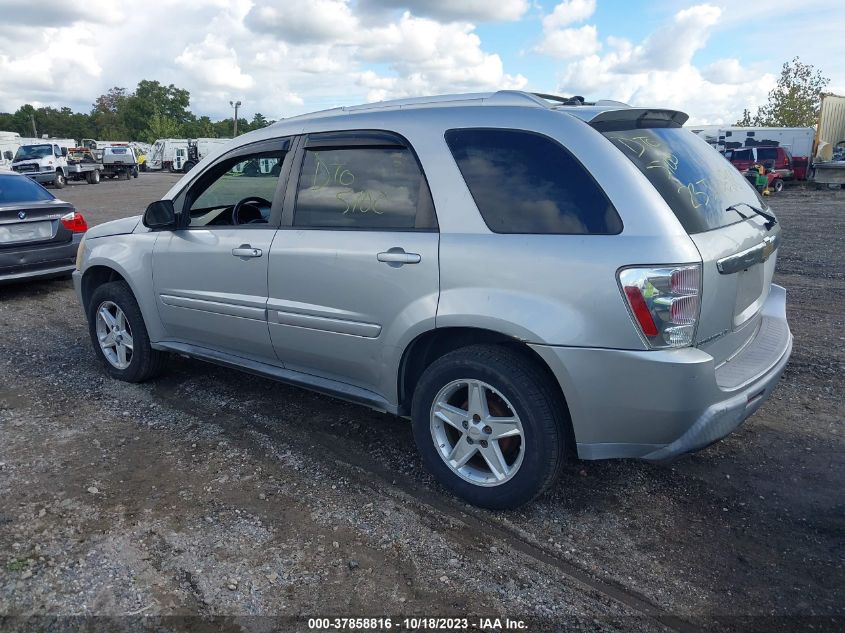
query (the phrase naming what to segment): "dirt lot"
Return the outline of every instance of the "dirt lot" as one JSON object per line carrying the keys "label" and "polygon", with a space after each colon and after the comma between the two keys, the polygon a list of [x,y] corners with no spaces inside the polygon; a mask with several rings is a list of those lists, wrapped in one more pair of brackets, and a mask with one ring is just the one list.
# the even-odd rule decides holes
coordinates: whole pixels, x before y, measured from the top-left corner
{"label": "dirt lot", "polygon": [[[395,629],[403,616],[459,615],[482,629],[480,617],[524,618],[532,631],[723,630],[843,630],[845,613],[845,446],[842,391],[845,366],[845,191],[805,191],[797,188],[771,199],[785,231],[776,280],[788,289],[788,311],[795,338],[793,357],[774,397],[737,432],[719,444],[667,466],[625,461],[572,463],[552,492],[516,513],[492,513],[471,508],[446,495],[422,470],[407,422],[363,408],[193,360],[174,358],[167,375],[150,384],[128,385],[105,378],[91,349],[85,324],[68,279],[0,288],[0,616],[136,615],[119,626],[185,625],[254,631],[307,629],[307,621],[244,617],[208,620],[216,616],[392,616]],[[171,175],[143,174],[135,181],[70,186],[59,195],[75,203],[93,224],[139,212],[176,182]],[[47,621],[0,617],[0,628],[43,627]],[[184,620],[143,619],[139,616],[203,616]]]}

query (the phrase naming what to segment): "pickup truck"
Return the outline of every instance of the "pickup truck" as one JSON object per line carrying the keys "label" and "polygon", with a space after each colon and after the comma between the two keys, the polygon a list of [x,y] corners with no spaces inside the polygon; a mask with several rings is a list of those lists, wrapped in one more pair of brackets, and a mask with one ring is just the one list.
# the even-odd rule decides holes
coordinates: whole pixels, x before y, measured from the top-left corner
{"label": "pickup truck", "polygon": [[64,187],[68,180],[78,181],[84,180],[91,184],[97,184],[103,165],[96,163],[68,162],[68,149],[52,143],[39,143],[41,144],[21,145],[17,150],[12,161],[12,170],[27,176],[37,182],[44,184],[52,184],[55,188],[60,189]]}
{"label": "pickup truck", "polygon": [[133,147],[127,146],[107,146],[102,149],[102,154],[103,174],[108,177],[122,179],[137,178],[139,170]]}

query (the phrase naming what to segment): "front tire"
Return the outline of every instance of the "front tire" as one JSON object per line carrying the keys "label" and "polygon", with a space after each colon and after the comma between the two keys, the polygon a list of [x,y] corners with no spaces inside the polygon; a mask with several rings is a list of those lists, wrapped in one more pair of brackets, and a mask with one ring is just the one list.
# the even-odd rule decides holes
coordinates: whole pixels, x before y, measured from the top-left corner
{"label": "front tire", "polygon": [[415,440],[425,466],[442,485],[471,504],[492,509],[513,509],[537,497],[555,481],[563,464],[567,439],[568,415],[554,384],[535,362],[523,353],[494,345],[477,345],[456,350],[437,359],[423,373],[414,392],[412,407],[412,421]]}
{"label": "front tire", "polygon": [[784,188],[784,181],[781,179],[775,179],[772,184],[772,189],[776,192],[781,192]]}
{"label": "front tire", "polygon": [[95,353],[103,364],[108,374],[113,378],[128,382],[143,382],[158,375],[164,370],[167,358],[166,353],[152,349],[139,306],[128,284],[122,281],[101,284],[94,292],[87,308],[89,332]]}
{"label": "front tire", "polygon": [[61,170],[57,170],[55,176],[53,184],[56,189],[62,189],[66,184],[66,178]]}

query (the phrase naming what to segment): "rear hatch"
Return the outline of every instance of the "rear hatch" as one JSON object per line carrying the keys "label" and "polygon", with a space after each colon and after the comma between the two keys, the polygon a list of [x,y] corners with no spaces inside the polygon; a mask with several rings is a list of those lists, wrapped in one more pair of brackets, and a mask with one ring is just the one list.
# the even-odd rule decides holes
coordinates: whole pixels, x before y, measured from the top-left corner
{"label": "rear hatch", "polygon": [[752,339],[760,324],[760,312],[768,296],[773,276],[780,233],[779,226],[756,213],[753,208],[771,211],[742,174],[702,139],[670,120],[653,122],[664,127],[649,127],[648,120],[638,119],[633,126],[592,124],[636,165],[663,197],[695,244],[702,258],[703,273],[700,317],[696,328],[695,345],[712,355],[718,364],[727,360]]}

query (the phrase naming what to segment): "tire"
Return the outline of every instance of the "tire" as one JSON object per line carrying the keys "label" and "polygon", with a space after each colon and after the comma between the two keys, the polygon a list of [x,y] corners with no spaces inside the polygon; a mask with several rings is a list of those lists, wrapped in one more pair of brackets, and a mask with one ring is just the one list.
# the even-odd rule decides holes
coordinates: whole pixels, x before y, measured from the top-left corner
{"label": "tire", "polygon": [[784,188],[784,182],[783,180],[778,178],[773,181],[772,185],[772,189],[776,192],[781,192]]}
{"label": "tire", "polygon": [[[112,378],[128,382],[143,382],[161,374],[166,365],[167,354],[151,348],[149,338],[139,306],[129,286],[123,281],[116,281],[101,285],[94,292],[86,309],[91,340],[96,354]],[[100,343],[98,332],[98,313],[101,307],[115,306],[122,312],[128,325],[124,333],[129,333],[132,339],[131,354],[127,354],[128,366],[118,367],[109,359]]]}
{"label": "tire", "polygon": [[[414,392],[412,404],[412,422],[414,437],[424,465],[445,488],[474,505],[492,509],[512,509],[531,501],[548,488],[556,479],[564,462],[569,434],[569,415],[552,381],[532,359],[520,352],[493,345],[477,345],[455,350],[434,361],[423,373]],[[483,440],[497,433],[482,419],[458,420],[464,414],[471,415],[470,387],[461,386],[470,383],[487,387],[485,400],[491,416],[504,417],[513,413],[521,428],[519,436],[504,437],[496,442],[499,457],[504,456],[506,468],[499,470],[503,475],[499,482],[482,451],[493,450],[494,441]],[[455,455],[452,449],[475,451],[459,471],[448,463],[446,454]],[[446,401],[457,424],[447,423],[433,414],[449,393],[454,394]],[[506,425],[496,425],[493,418],[489,423],[503,430]]]}
{"label": "tire", "polygon": [[53,186],[57,189],[61,189],[65,187],[66,183],[66,178],[61,170],[56,170],[55,178],[54,179]]}
{"label": "tire", "polygon": [[87,174],[86,179],[89,184],[98,184],[100,181],[100,175],[99,170],[93,170]]}
{"label": "tire", "polygon": [[197,164],[192,161],[189,161],[184,164],[182,172],[186,173],[188,172]]}
{"label": "tire", "polygon": [[134,167],[132,171],[132,177],[136,179],[139,177],[139,171],[138,167]]}

